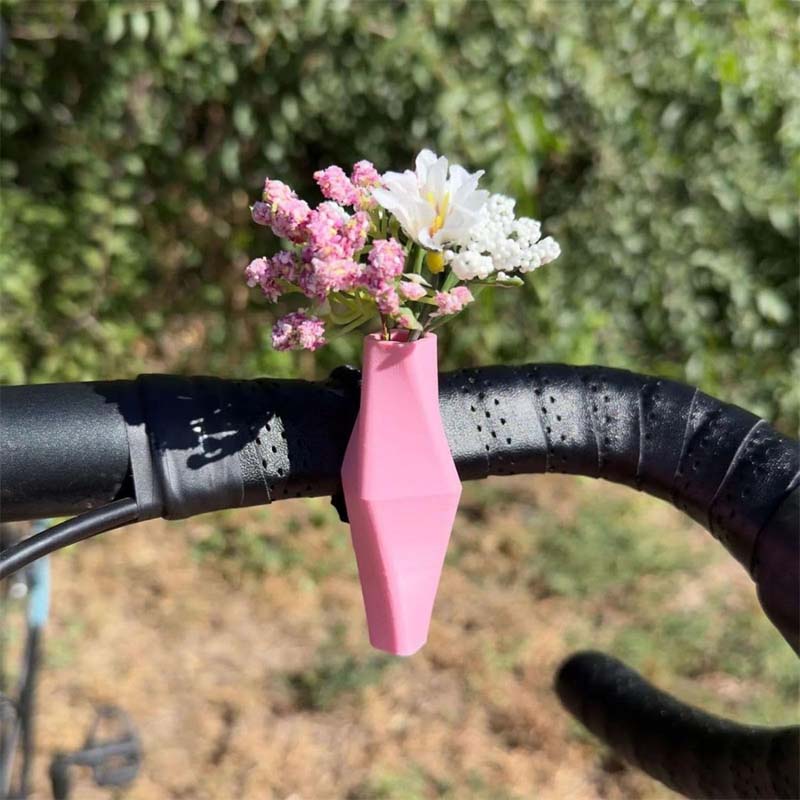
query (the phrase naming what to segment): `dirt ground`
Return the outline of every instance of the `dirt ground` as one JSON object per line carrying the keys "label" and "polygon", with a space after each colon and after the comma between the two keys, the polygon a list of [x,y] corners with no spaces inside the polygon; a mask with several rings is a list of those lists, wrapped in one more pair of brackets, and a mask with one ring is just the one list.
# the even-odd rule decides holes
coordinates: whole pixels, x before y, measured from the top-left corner
{"label": "dirt ground", "polygon": [[[439,593],[428,645],[407,660],[381,656],[367,643],[360,592],[346,530],[323,500],[284,502],[270,508],[212,515],[185,523],[150,522],[82,544],[52,557],[54,597],[39,703],[35,798],[48,798],[46,768],[54,751],[79,747],[97,704],[117,703],[135,719],[146,752],[140,777],[124,796],[130,800],[262,798],[313,800],[393,798],[667,798],[674,794],[617,760],[580,729],[562,709],[550,686],[560,660],[577,648],[625,642],[630,629],[650,624],[636,615],[636,599],[675,594],[675,575],[681,575],[681,607],[703,606],[709,585],[722,587],[744,613],[758,616],[749,579],[708,537],[665,505],[637,496],[633,510],[644,538],[657,535],[659,546],[697,555],[704,581],[678,564],[673,572],[658,569],[660,555],[653,555],[653,571],[637,577],[631,606],[623,573],[599,587],[564,588],[535,576],[546,547],[528,533],[540,523],[557,532],[575,517],[577,507],[590,514],[598,486],[555,475],[467,487]],[[744,711],[754,684],[728,677],[717,668],[685,670],[694,680],[674,676],[666,640],[663,653],[641,645],[637,668],[669,690],[722,697],[714,711]],[[87,773],[76,773],[76,799],[109,798],[110,794],[94,787]],[[602,483],[602,495],[626,504],[632,492]],[[612,553],[597,575],[619,568]]]}

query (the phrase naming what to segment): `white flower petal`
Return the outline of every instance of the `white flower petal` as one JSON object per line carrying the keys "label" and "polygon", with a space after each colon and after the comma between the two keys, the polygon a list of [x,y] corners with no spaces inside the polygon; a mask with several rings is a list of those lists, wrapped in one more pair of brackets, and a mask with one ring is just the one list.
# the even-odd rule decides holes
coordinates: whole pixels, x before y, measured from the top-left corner
{"label": "white flower petal", "polygon": [[[454,241],[458,240],[462,237],[468,235],[479,219],[478,214],[460,206],[455,209],[447,218],[443,227],[442,231],[457,237]],[[451,241],[451,239],[446,239],[446,241]]]}
{"label": "white flower petal", "polygon": [[382,206],[388,210],[393,210],[389,207],[395,205],[397,201],[395,193],[384,188],[377,187],[372,189],[372,197]]}
{"label": "white flower petal", "polygon": [[372,194],[378,203],[389,212],[395,215],[403,228],[407,230],[411,224],[411,218],[407,212],[407,204],[404,199],[395,193],[385,189],[379,188],[374,188]]}
{"label": "white flower petal", "polygon": [[[468,190],[473,190],[477,187],[479,180],[484,174],[483,169],[474,173],[468,173],[464,168],[459,165],[452,165],[450,168],[450,173],[449,177],[450,189],[454,193],[460,189]],[[485,196],[488,198],[488,191]]]}
{"label": "white flower petal", "polygon": [[418,233],[417,238],[418,243],[430,250],[438,251],[442,249],[442,244],[429,234],[429,228],[421,228]]}
{"label": "white flower petal", "polygon": [[460,207],[468,210],[476,214],[482,209],[489,197],[489,192],[482,190],[475,190],[462,198],[459,204]]}
{"label": "white flower petal", "polygon": [[423,149],[416,158],[415,165],[416,176],[423,185],[425,182],[428,170],[437,160],[437,155],[428,149]]}
{"label": "white flower petal", "polygon": [[384,188],[389,191],[401,197],[414,197],[418,195],[417,181],[415,173],[408,171],[404,173],[388,173],[383,177]]}
{"label": "white flower petal", "polygon": [[440,157],[428,168],[426,177],[420,181],[422,192],[424,197],[431,196],[436,199],[443,198],[447,190],[448,160],[444,157]]}

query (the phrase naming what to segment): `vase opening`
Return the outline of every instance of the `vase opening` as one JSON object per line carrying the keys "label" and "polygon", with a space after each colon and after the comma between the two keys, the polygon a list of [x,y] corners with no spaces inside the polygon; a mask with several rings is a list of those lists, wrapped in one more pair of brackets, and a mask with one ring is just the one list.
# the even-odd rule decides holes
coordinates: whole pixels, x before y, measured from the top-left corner
{"label": "vase opening", "polygon": [[426,340],[435,340],[437,335],[427,332],[412,342],[407,342],[410,332],[406,330],[393,330],[390,334],[390,338],[387,340],[383,338],[382,334],[378,333],[368,334],[366,338],[373,340],[383,346],[401,345],[410,344],[414,345]]}

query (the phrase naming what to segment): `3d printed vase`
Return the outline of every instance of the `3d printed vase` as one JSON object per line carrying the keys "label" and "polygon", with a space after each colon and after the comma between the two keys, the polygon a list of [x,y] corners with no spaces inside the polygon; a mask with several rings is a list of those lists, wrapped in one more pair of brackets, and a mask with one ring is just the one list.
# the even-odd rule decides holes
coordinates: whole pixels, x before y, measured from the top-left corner
{"label": "3d printed vase", "polygon": [[429,334],[414,342],[382,340],[376,335],[366,337],[364,346],[360,411],[349,442],[342,467],[342,482],[367,617],[370,641],[374,647],[398,655],[411,655],[426,643],[435,597],[462,488],[444,432],[438,401],[437,339]]}

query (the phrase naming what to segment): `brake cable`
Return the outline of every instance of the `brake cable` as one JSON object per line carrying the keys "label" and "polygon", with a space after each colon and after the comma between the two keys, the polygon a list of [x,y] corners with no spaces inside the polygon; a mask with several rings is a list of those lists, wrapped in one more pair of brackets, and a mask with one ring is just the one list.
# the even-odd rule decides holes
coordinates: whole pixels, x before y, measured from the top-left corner
{"label": "brake cable", "polygon": [[127,498],[111,502],[101,507],[87,512],[25,539],[0,552],[0,580],[4,579],[35,560],[56,550],[134,522],[138,520],[138,507],[135,500]]}

